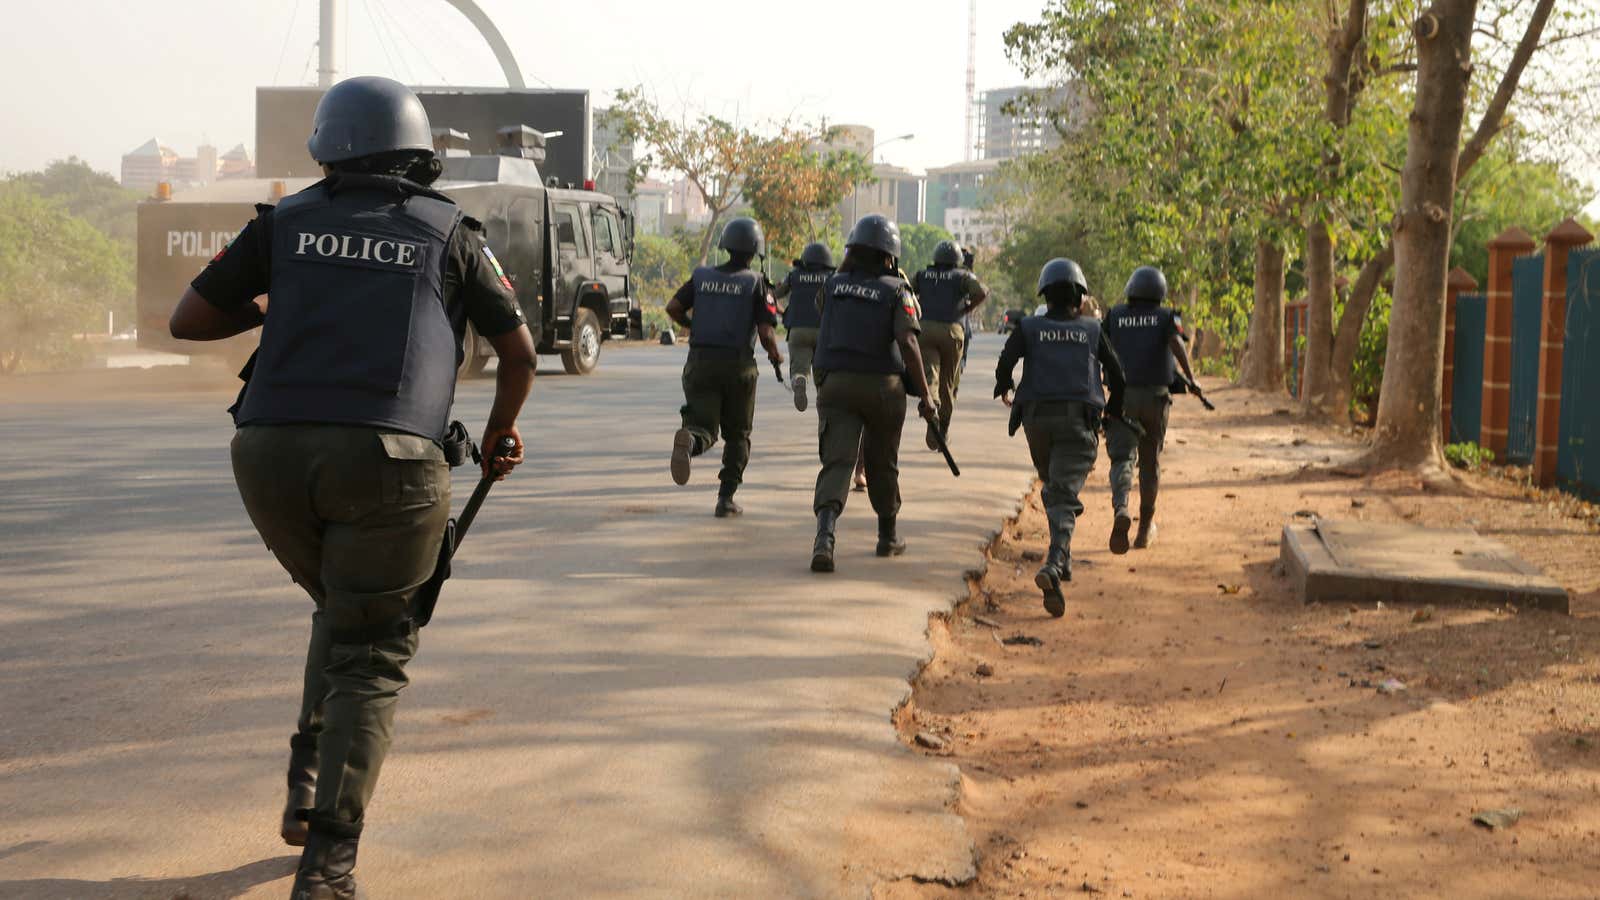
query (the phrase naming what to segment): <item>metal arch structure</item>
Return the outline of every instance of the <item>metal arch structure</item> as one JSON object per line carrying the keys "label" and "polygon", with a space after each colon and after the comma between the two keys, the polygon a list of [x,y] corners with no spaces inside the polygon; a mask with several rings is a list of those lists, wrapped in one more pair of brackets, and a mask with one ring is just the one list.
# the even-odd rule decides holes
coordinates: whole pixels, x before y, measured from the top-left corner
{"label": "metal arch structure", "polygon": [[[474,0],[445,0],[448,4],[462,14],[477,30],[489,46],[501,68],[509,87],[513,89],[525,89],[526,85],[512,51],[497,27]],[[330,87],[337,78],[339,69],[338,50],[339,43],[338,26],[340,0],[320,0],[318,85],[325,88]]]}
{"label": "metal arch structure", "polygon": [[515,89],[524,89],[526,85],[512,51],[496,26],[474,0],[445,0],[449,4],[469,20],[490,47],[502,69],[509,87]]}

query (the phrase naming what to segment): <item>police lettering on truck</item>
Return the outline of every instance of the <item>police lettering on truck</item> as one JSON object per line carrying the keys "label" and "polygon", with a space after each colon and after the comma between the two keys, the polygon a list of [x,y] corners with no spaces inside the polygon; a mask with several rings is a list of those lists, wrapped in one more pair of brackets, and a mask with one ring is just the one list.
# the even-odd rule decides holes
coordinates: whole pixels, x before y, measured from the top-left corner
{"label": "police lettering on truck", "polygon": [[220,254],[237,235],[237,230],[223,231],[168,230],[165,242],[166,256],[196,257],[209,260]]}

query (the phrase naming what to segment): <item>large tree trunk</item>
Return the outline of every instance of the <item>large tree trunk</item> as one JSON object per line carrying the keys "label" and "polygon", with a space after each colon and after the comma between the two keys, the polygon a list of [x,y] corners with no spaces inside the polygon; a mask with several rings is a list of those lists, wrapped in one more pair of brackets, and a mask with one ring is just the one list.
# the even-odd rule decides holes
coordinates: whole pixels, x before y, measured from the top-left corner
{"label": "large tree trunk", "polygon": [[1373,452],[1374,463],[1395,467],[1438,467],[1443,465],[1440,422],[1445,297],[1458,152],[1471,71],[1471,41],[1478,0],[1436,0],[1414,26],[1418,41],[1418,73],[1413,111],[1410,116],[1407,155],[1401,178],[1402,200],[1395,222],[1396,283],[1395,296]]}
{"label": "large tree trunk", "polygon": [[1301,396],[1303,406],[1307,412],[1329,413],[1328,398],[1332,378],[1333,322],[1334,297],[1333,244],[1325,220],[1315,213],[1306,231],[1305,277],[1307,285],[1308,317],[1303,385]]}
{"label": "large tree trunk", "polygon": [[1280,392],[1285,390],[1284,310],[1283,296],[1285,273],[1285,254],[1283,248],[1273,241],[1263,240],[1257,242],[1255,264],[1254,301],[1240,374],[1240,385],[1259,391]]}
{"label": "large tree trunk", "polygon": [[1334,341],[1331,359],[1331,374],[1327,406],[1334,410],[1349,410],[1353,397],[1354,362],[1360,346],[1360,340],[1378,288],[1394,262],[1394,250],[1391,242],[1385,244],[1381,251],[1365,264],[1359,274],[1341,315]]}

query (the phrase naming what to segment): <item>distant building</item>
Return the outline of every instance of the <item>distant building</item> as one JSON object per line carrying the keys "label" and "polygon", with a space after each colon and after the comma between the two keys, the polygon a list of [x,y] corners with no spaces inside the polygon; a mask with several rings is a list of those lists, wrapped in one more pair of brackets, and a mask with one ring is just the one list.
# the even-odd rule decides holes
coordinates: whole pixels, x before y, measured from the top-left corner
{"label": "distant building", "polygon": [[[923,178],[903,167],[873,162],[874,183],[860,185],[835,207],[847,231],[860,217],[872,214],[882,215],[900,224],[910,224],[922,221],[921,215]],[[832,140],[813,149],[824,150],[850,150],[869,160],[877,144],[875,130],[865,125],[835,125]]]}
{"label": "distant building", "polygon": [[998,159],[981,159],[928,169],[925,197],[924,221],[953,231],[948,214],[950,210],[976,210],[982,207],[988,198],[987,182],[997,173],[1002,161]]}
{"label": "distant building", "polygon": [[608,110],[598,110],[593,118],[593,161],[591,169],[597,190],[611,195],[625,206],[631,206],[628,179],[635,161],[635,147],[631,144],[621,140],[618,127],[607,114]]}
{"label": "distant building", "polygon": [[222,179],[243,178],[255,178],[255,164],[242,142],[222,155],[219,160],[219,170],[218,177]]}
{"label": "distant building", "polygon": [[670,199],[669,213],[677,217],[682,227],[689,228],[704,227],[710,220],[710,210],[699,190],[686,177],[670,184]]}
{"label": "distant building", "polygon": [[122,156],[120,182],[126,188],[142,191],[152,191],[159,182],[170,181],[178,159],[177,153],[153,138]]}
{"label": "distant building", "polygon": [[672,187],[664,182],[647,179],[636,184],[634,192],[634,205],[637,233],[659,235],[668,233],[667,224],[670,211]]}
{"label": "distant building", "polygon": [[179,157],[175,150],[153,138],[121,157],[121,183],[126,188],[142,191],[152,191],[159,182],[167,182],[177,189],[190,189],[209,185],[221,178],[249,178],[255,175],[254,165],[242,144],[219,156],[217,148],[207,143],[199,146],[194,157]]}
{"label": "distant building", "polygon": [[988,211],[963,207],[949,207],[944,212],[944,227],[962,246],[987,249],[994,249],[1000,247],[1005,235],[999,221]]}
{"label": "distant building", "polygon": [[1063,124],[1069,127],[1078,115],[1079,94],[1075,89],[1017,87],[988,90],[980,94],[978,152],[979,159],[1013,159],[1059,146],[1062,142],[1061,131],[1045,112],[1026,112],[1018,116],[1006,110],[1007,105],[1016,100],[1020,106],[1030,97],[1039,99],[1047,109],[1061,111],[1066,120]]}

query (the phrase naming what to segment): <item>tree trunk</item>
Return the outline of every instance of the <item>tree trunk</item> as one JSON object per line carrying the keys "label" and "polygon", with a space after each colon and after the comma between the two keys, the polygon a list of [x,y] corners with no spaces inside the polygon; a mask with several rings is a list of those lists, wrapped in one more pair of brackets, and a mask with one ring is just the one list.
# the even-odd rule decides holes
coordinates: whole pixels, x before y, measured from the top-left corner
{"label": "tree trunk", "polygon": [[1332,240],[1325,220],[1315,213],[1306,231],[1306,254],[1305,269],[1307,286],[1308,316],[1302,397],[1302,404],[1307,412],[1325,414],[1332,412],[1328,402],[1333,369],[1330,357],[1333,349],[1334,267]]}
{"label": "tree trunk", "polygon": [[1386,244],[1380,252],[1365,264],[1359,274],[1341,315],[1333,346],[1328,407],[1333,410],[1349,410],[1353,397],[1354,362],[1360,346],[1360,339],[1378,288],[1393,264],[1394,251],[1392,242]]}
{"label": "tree trunk", "polygon": [[1458,154],[1471,70],[1471,41],[1478,0],[1436,0],[1414,26],[1418,42],[1418,71],[1413,111],[1410,116],[1407,153],[1401,179],[1402,199],[1395,223],[1395,295],[1372,460],[1385,467],[1439,467],[1443,465],[1440,421],[1445,299]]}
{"label": "tree trunk", "polygon": [[1283,292],[1285,272],[1283,248],[1273,241],[1259,240],[1256,245],[1254,300],[1244,357],[1240,373],[1240,384],[1250,389],[1282,393],[1285,389],[1284,316]]}

